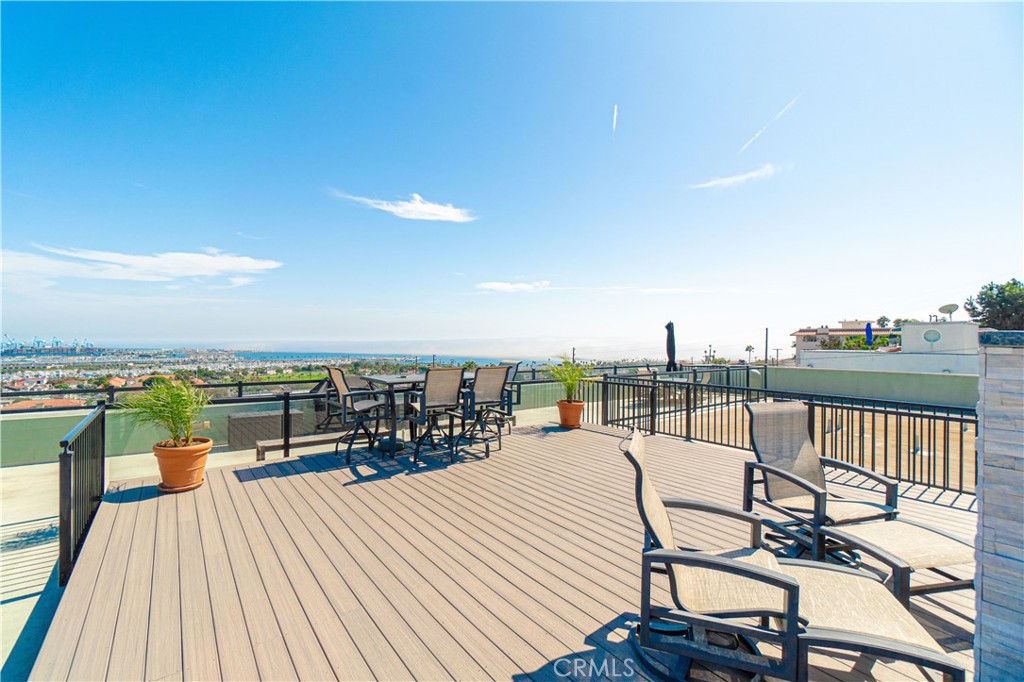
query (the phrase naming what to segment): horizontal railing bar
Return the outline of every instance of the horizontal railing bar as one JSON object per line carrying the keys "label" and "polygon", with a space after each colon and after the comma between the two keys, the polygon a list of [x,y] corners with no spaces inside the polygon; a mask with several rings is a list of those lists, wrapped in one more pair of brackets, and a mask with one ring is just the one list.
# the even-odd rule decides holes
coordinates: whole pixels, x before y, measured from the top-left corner
{"label": "horizontal railing bar", "polygon": [[98,405],[75,426],[68,433],[59,443],[61,448],[67,448],[72,441],[98,418],[103,412],[106,404],[101,401]]}

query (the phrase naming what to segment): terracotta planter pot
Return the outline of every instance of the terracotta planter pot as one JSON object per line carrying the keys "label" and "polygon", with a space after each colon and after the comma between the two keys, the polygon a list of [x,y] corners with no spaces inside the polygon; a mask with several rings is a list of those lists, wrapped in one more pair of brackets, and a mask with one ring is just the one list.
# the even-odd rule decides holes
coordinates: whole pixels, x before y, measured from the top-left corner
{"label": "terracotta planter pot", "polygon": [[157,486],[161,493],[174,493],[187,491],[200,487],[204,481],[204,472],[208,454],[212,447],[212,438],[193,438],[192,446],[174,447],[172,441],[166,441],[153,446],[153,451],[158,461],[162,482]]}
{"label": "terracotta planter pot", "polygon": [[584,406],[584,401],[580,400],[558,400],[557,404],[559,412],[560,422],[560,426],[564,428],[580,428],[582,413]]}

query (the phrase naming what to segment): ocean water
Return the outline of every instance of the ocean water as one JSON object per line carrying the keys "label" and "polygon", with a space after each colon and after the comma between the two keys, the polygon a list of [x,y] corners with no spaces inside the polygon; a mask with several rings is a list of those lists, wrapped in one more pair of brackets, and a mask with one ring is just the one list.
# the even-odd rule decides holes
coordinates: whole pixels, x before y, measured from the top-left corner
{"label": "ocean water", "polygon": [[[260,361],[320,361],[334,359],[399,359],[404,362],[430,363],[434,356],[427,356],[363,353],[293,352],[239,351],[234,353],[235,357],[243,360]],[[515,359],[473,356],[436,355],[436,362],[440,364],[452,364],[461,365],[468,361],[472,361],[480,365],[494,364]],[[534,364],[541,364],[530,361],[524,361],[521,365],[526,366]]]}

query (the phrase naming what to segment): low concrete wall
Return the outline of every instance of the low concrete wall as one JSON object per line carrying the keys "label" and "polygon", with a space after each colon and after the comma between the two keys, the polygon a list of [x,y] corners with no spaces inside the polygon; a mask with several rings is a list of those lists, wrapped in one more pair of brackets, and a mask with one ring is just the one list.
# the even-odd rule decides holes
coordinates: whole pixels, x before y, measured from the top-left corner
{"label": "low concrete wall", "polygon": [[[768,389],[798,391],[831,395],[841,395],[972,408],[978,402],[978,376],[971,375],[911,373],[780,367],[768,367]],[[752,375],[752,386],[764,385],[758,382]],[[758,372],[764,372],[763,368],[757,367]]]}
{"label": "low concrete wall", "polygon": [[801,354],[800,365],[805,368],[840,369],[867,371],[886,371],[898,373],[944,373],[977,375],[978,369],[978,354],[930,352],[926,353],[842,350],[806,350]]}
{"label": "low concrete wall", "polygon": [[1020,679],[1024,665],[1024,332],[981,333],[981,359],[978,454],[979,458],[978,486],[979,514],[976,548],[976,584],[977,624],[975,640],[975,679],[981,682]]}

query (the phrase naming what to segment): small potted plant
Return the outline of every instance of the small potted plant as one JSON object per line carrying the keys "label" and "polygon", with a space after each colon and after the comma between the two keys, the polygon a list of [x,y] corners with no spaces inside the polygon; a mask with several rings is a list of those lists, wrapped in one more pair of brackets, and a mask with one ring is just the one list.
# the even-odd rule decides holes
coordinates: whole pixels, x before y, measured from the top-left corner
{"label": "small potted plant", "polygon": [[561,364],[552,367],[549,371],[550,375],[565,389],[565,399],[557,401],[560,421],[560,426],[564,428],[579,428],[581,424],[581,418],[584,405],[584,401],[577,399],[581,382],[586,378],[587,372],[592,368],[575,363],[567,356],[563,356]]}
{"label": "small potted plant", "polygon": [[193,436],[194,425],[202,410],[210,401],[209,396],[201,389],[188,381],[174,382],[161,378],[156,380],[143,392],[124,401],[123,406],[132,412],[139,423],[163,427],[171,438],[153,445],[153,450],[158,462],[162,481],[157,488],[164,493],[175,493],[195,489],[202,485],[207,457],[212,447],[212,439]]}

